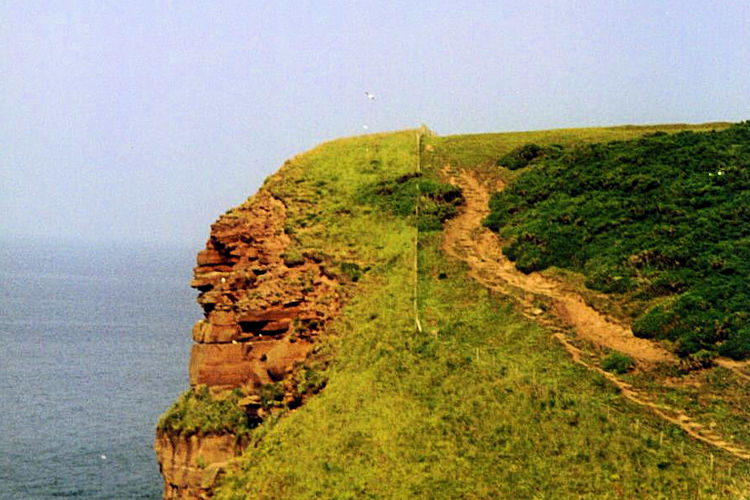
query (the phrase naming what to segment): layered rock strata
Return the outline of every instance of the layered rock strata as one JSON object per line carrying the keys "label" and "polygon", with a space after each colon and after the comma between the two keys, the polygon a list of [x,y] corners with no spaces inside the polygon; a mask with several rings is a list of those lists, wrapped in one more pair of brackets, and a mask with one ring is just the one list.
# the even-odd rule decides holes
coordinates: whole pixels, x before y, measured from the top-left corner
{"label": "layered rock strata", "polygon": [[[214,392],[241,387],[249,418],[261,420],[260,390],[268,384],[277,383],[284,388],[284,403],[291,404],[294,397],[290,382],[291,376],[310,354],[317,336],[341,307],[340,287],[336,277],[328,272],[324,260],[314,255],[303,255],[293,250],[291,238],[285,233],[286,209],[284,204],[263,189],[246,203],[224,214],[214,223],[205,249],[199,252],[191,286],[200,291],[198,301],[204,311],[204,318],[194,326],[189,375],[191,386],[206,385]],[[210,437],[173,435],[163,431],[157,435],[156,449],[165,483],[165,498],[203,498],[211,494],[202,481],[211,463],[220,463],[240,453],[242,446],[228,446],[235,436],[229,434]]]}
{"label": "layered rock strata", "polygon": [[247,445],[246,441],[238,440],[230,433],[199,435],[174,435],[168,432],[157,431],[156,442],[157,459],[161,465],[161,470],[165,479],[164,490],[164,498],[209,498],[216,479],[220,473],[222,465],[242,452]]}

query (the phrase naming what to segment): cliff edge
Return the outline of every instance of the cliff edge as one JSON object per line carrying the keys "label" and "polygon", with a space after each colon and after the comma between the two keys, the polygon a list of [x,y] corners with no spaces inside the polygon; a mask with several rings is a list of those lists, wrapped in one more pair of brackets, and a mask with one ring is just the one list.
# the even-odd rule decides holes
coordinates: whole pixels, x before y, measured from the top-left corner
{"label": "cliff edge", "polygon": [[[358,207],[347,200],[364,196],[361,188],[383,176],[402,175],[415,167],[415,162],[392,162],[389,168],[381,165],[389,150],[380,151],[381,137],[370,136],[371,152],[348,147],[347,140],[331,142],[287,162],[257,193],[241,205],[222,215],[212,226],[205,249],[199,252],[191,286],[199,291],[198,301],[205,316],[195,324],[189,370],[190,387],[161,419],[157,427],[155,447],[164,481],[164,498],[207,498],[227,463],[246,449],[251,431],[271,417],[276,418],[296,408],[326,385],[326,368],[331,359],[331,348],[321,348],[320,341],[365,272],[375,263],[404,248],[374,251],[375,241],[393,227],[363,199]],[[399,133],[394,153],[415,157],[414,132]],[[357,179],[340,178],[349,170]],[[362,234],[363,225],[369,233]]]}

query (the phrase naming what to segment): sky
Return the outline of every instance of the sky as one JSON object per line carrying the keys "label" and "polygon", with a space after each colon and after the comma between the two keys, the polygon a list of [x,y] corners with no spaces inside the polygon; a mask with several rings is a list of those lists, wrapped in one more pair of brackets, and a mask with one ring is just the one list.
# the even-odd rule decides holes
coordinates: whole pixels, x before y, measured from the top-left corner
{"label": "sky", "polygon": [[89,242],[177,244],[201,248],[212,223],[222,212],[244,201],[289,157],[336,137],[416,127],[424,123],[440,135],[627,124],[750,120],[750,3],[745,0],[505,0],[464,2],[312,1],[63,1],[0,1],[0,239],[56,239]]}

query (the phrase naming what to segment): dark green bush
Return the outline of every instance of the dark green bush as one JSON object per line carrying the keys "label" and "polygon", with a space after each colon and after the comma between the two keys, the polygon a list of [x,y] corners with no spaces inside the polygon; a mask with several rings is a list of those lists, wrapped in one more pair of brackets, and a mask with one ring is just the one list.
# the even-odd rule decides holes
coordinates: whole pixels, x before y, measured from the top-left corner
{"label": "dark green bush", "polygon": [[276,406],[280,406],[283,401],[284,395],[284,385],[280,382],[265,384],[259,388],[259,394],[262,407],[267,409]]}
{"label": "dark green bush", "polygon": [[635,320],[632,325],[633,334],[637,337],[644,338],[666,338],[669,329],[673,324],[675,320],[674,316],[665,306],[658,306],[653,308]]}
{"label": "dark green bush", "polygon": [[728,339],[719,346],[719,354],[738,360],[741,360],[750,357],[750,327],[746,327],[732,333]]}
{"label": "dark green bush", "polygon": [[541,158],[558,158],[562,153],[564,148],[560,145],[553,145],[545,148],[534,143],[529,143],[514,149],[497,160],[496,165],[505,167],[509,169],[514,170],[522,168]]}
{"label": "dark green bush", "polygon": [[587,287],[608,293],[621,293],[630,290],[633,286],[632,275],[632,271],[623,265],[619,265],[608,262],[597,261],[597,265],[593,265],[585,266],[588,268],[587,277],[585,283]]}
{"label": "dark green bush", "polygon": [[617,352],[613,352],[601,360],[601,365],[604,370],[619,374],[623,374],[630,370],[635,364],[634,360],[627,355]]}
{"label": "dark green bush", "polygon": [[609,293],[629,293],[643,301],[672,296],[676,299],[667,306],[655,308],[636,320],[632,330],[641,337],[674,339],[678,352],[685,355],[704,350],[738,358],[750,356],[746,333],[740,333],[750,319],[744,316],[750,296],[750,122],[742,122],[720,132],[661,134],[650,134],[639,139],[587,145],[565,151],[550,151],[538,145],[525,145],[502,158],[505,166],[535,163],[502,191],[491,196],[489,213],[484,224],[508,240],[503,252],[525,273],[555,265],[584,273],[587,286]]}
{"label": "dark green bush", "polygon": [[[441,230],[445,221],[457,215],[459,206],[463,203],[463,197],[460,189],[454,185],[441,183],[421,176],[421,174],[414,173],[397,178],[381,181],[366,187],[359,193],[360,202],[374,204],[383,208],[396,215],[410,219],[415,226],[421,231]],[[416,217],[416,205],[419,199],[419,218]]]}
{"label": "dark green bush", "polygon": [[543,150],[541,146],[531,143],[515,149],[497,160],[497,165],[506,167],[513,170],[525,167],[532,161],[541,155]]}

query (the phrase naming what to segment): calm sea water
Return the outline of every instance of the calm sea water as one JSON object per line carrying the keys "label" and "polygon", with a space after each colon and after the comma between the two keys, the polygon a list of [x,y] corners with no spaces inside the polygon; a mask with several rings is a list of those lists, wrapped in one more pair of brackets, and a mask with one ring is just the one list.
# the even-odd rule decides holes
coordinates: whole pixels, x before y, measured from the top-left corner
{"label": "calm sea water", "polygon": [[195,293],[188,286],[196,249],[94,246],[56,244],[0,243],[0,498],[160,498],[162,485],[152,445],[158,417],[187,385],[187,373],[191,325],[200,317],[200,308],[195,302]]}

